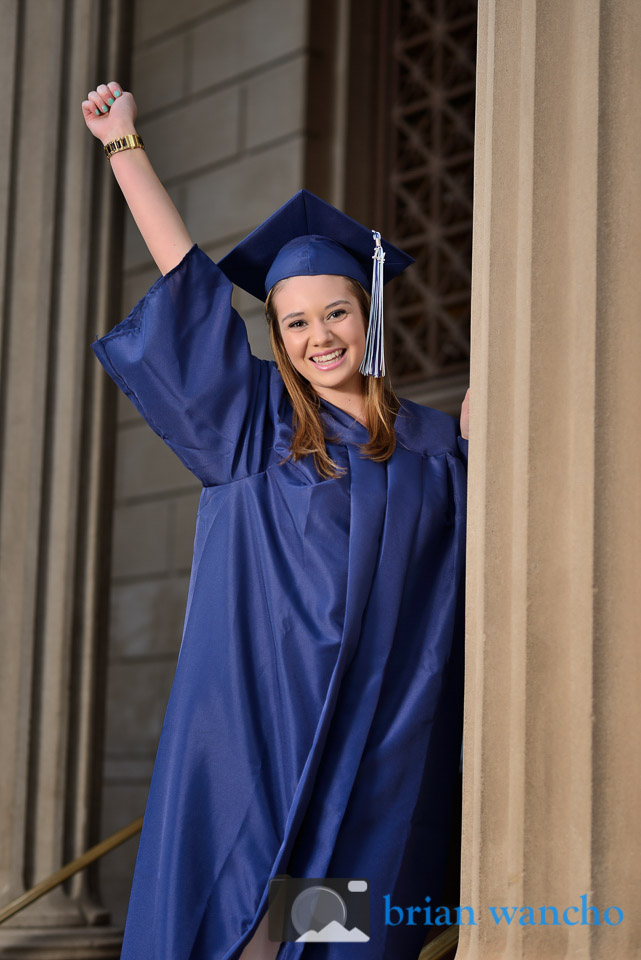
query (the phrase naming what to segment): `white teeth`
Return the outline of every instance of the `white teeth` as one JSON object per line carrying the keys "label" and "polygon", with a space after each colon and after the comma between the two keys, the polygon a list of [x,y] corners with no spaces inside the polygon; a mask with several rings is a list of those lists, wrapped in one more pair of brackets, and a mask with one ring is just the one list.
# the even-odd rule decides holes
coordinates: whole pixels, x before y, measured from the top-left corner
{"label": "white teeth", "polygon": [[312,358],[313,362],[318,363],[323,363],[330,362],[335,359],[336,359],[343,353],[343,349],[339,349],[329,354],[318,356]]}

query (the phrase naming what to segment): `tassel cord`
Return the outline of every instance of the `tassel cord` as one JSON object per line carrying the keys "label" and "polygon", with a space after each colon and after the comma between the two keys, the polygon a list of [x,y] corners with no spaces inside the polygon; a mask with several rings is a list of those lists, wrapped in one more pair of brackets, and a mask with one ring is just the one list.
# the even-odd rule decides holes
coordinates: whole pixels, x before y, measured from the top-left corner
{"label": "tassel cord", "polygon": [[381,244],[381,234],[377,231],[372,231],[375,242],[375,250],[373,256],[374,263],[372,280],[371,305],[364,357],[359,370],[362,374],[378,377],[385,376],[384,338],[383,315],[383,280],[385,253]]}

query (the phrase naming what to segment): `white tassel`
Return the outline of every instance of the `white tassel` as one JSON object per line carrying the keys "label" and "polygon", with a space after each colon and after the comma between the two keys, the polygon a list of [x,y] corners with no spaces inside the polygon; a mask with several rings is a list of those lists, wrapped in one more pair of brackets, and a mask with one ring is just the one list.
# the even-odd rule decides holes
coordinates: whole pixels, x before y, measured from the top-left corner
{"label": "white tassel", "polygon": [[383,274],[385,253],[381,245],[381,234],[376,231],[372,231],[375,242],[375,250],[373,256],[374,263],[372,280],[371,305],[364,357],[359,370],[362,374],[377,377],[385,376],[383,312]]}

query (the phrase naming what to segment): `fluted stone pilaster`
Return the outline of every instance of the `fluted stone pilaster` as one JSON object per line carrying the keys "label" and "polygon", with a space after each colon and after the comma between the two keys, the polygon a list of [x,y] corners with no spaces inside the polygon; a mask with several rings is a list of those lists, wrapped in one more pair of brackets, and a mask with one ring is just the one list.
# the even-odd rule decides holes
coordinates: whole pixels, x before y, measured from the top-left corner
{"label": "fluted stone pilaster", "polygon": [[[480,0],[477,87],[469,520],[468,539],[466,700],[461,904],[474,907],[477,926],[462,925],[457,960],[493,960],[636,957],[641,956],[641,870],[639,866],[641,757],[635,741],[641,713],[639,648],[641,507],[640,503],[641,445],[637,414],[641,406],[641,271],[638,263],[641,246],[641,5],[635,0]],[[581,911],[563,915],[564,908],[583,904],[599,909],[601,925],[581,924]],[[494,923],[488,908],[505,905],[519,908],[511,925]],[[540,926],[541,906],[557,906],[560,924]],[[524,905],[535,909],[536,925],[519,923]]]}
{"label": "fluted stone pilaster", "polygon": [[[86,131],[80,105],[100,74],[116,72],[122,64],[123,4],[120,0],[5,0],[0,7],[3,151],[0,155],[0,282],[2,291],[0,473],[0,701],[2,705],[0,803],[0,897],[7,903],[95,843],[102,724],[105,599],[99,588],[107,581],[108,537],[102,527],[111,488],[105,387],[88,346],[118,291],[109,277],[118,276],[113,184],[104,175],[99,145]],[[110,927],[90,874],[85,871],[0,926],[0,956],[67,958],[118,957],[121,932]]]}

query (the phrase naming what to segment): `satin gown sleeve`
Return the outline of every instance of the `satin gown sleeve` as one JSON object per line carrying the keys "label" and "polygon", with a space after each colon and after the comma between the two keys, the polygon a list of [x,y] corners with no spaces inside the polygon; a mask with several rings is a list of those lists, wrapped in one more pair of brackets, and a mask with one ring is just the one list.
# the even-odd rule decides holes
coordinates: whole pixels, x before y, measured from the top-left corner
{"label": "satin gown sleeve", "polygon": [[123,321],[90,345],[103,367],[147,422],[205,487],[246,477],[263,469],[273,433],[269,412],[269,363],[251,354],[244,322],[231,305],[233,285],[217,266],[195,243],[177,265],[157,280]]}

